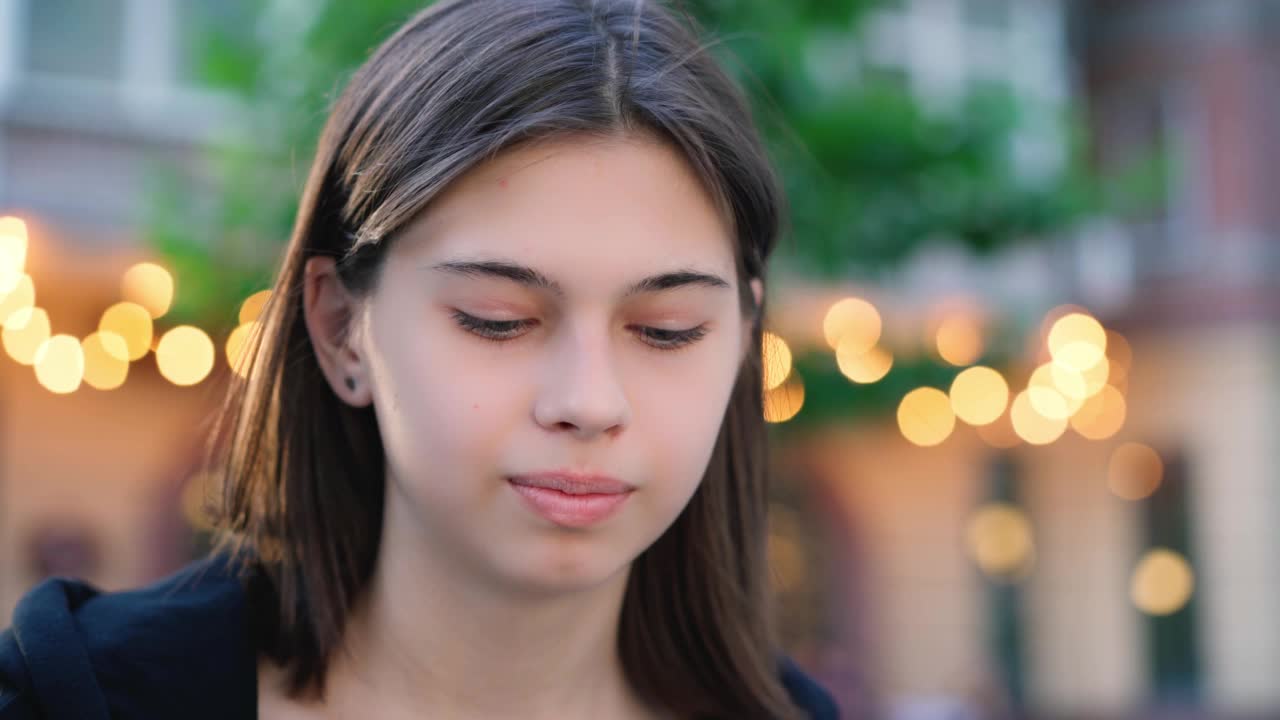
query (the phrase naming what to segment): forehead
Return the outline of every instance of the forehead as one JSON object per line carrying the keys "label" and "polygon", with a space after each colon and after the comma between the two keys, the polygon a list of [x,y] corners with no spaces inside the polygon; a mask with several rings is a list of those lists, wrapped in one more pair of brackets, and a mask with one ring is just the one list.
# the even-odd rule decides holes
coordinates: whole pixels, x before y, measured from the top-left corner
{"label": "forehead", "polygon": [[592,137],[572,136],[518,146],[472,169],[443,192],[405,229],[401,240],[420,261],[498,257],[528,264],[562,280],[589,274],[597,279],[623,282],[651,271],[667,270],[674,266],[693,266],[732,277],[735,249],[727,226],[707,190],[681,154],[667,144],[647,137]]}

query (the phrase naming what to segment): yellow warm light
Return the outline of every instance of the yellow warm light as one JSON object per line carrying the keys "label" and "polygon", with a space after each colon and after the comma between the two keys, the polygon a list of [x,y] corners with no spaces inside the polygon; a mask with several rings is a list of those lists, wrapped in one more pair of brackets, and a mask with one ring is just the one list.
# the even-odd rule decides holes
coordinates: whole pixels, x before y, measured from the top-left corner
{"label": "yellow warm light", "polygon": [[1125,337],[1117,332],[1108,329],[1107,334],[1107,355],[1111,369],[1111,376],[1112,384],[1118,386],[1128,375],[1132,367],[1133,357],[1131,345]]}
{"label": "yellow warm light", "polygon": [[977,433],[989,446],[999,449],[1010,449],[1019,446],[1022,442],[1012,425],[1011,414],[1007,409],[994,422],[976,427]]}
{"label": "yellow warm light", "polygon": [[24,274],[28,243],[27,229],[24,221],[14,216],[2,216],[0,220],[0,297],[11,292]]}
{"label": "yellow warm light", "polygon": [[1164,616],[1173,614],[1185,607],[1194,592],[1195,576],[1190,564],[1184,556],[1165,547],[1149,550],[1139,562],[1131,578],[1130,592],[1133,603],[1141,611],[1152,616]]}
{"label": "yellow warm light", "polygon": [[0,325],[4,324],[11,315],[20,311],[30,310],[35,304],[35,290],[33,280],[29,275],[24,274],[19,276],[14,286],[6,293],[0,291]]}
{"label": "yellow warm light", "polygon": [[1048,338],[1048,348],[1054,360],[1078,371],[1083,371],[1093,366],[1105,355],[1107,340],[1106,332],[1102,325],[1092,316],[1082,313],[1071,313],[1058,319],[1053,325]]}
{"label": "yellow warm light", "polygon": [[1140,500],[1148,497],[1157,490],[1162,480],[1164,466],[1159,454],[1149,446],[1134,442],[1129,442],[1121,445],[1112,452],[1108,468],[1108,487],[1116,496],[1130,500]]}
{"label": "yellow warm light", "polygon": [[[1048,373],[1048,384],[1058,391],[1067,400],[1073,411],[1078,408],[1081,402],[1089,396],[1088,385],[1084,373],[1064,364],[1055,361],[1046,364],[1039,369]],[[1104,357],[1097,365],[1105,361]]]}
{"label": "yellow warm light", "polygon": [[837,349],[844,343],[850,352],[857,350],[864,352],[871,349],[879,341],[882,330],[882,320],[879,312],[872,304],[862,299],[853,297],[843,299],[833,304],[824,317],[823,330],[826,341],[832,349]]}
{"label": "yellow warm light", "polygon": [[1087,309],[1081,306],[1072,304],[1065,304],[1056,307],[1047,312],[1042,320],[1039,330],[1039,336],[1037,340],[1037,345],[1047,345],[1049,335],[1057,321],[1071,314],[1075,314],[1092,315]]}
{"label": "yellow warm light", "polygon": [[174,280],[170,272],[156,263],[140,263],[133,266],[124,274],[121,285],[122,295],[125,300],[138,304],[145,308],[153,319],[161,317],[169,311],[174,297]]}
{"label": "yellow warm light", "polygon": [[35,354],[33,363],[37,380],[43,387],[56,394],[69,394],[78,389],[83,381],[85,369],[85,360],[80,342],[77,338],[69,335],[55,335],[41,343]]}
{"label": "yellow warm light", "polygon": [[250,368],[249,359],[246,355],[247,351],[251,350],[254,333],[258,331],[259,325],[256,321],[240,325],[231,332],[226,342],[225,353],[229,365],[234,372],[241,377],[247,377]]}
{"label": "yellow warm light", "polygon": [[763,403],[764,409],[764,419],[771,423],[780,423],[791,419],[800,411],[803,405],[805,394],[803,382],[798,374],[793,373],[788,380],[781,385],[764,393]]}
{"label": "yellow warm light", "polygon": [[1126,402],[1121,392],[1111,385],[1106,385],[1097,394],[1085,401],[1081,407],[1071,418],[1070,423],[1072,428],[1083,437],[1094,440],[1102,440],[1114,436],[1123,426],[1126,420],[1127,408]]}
{"label": "yellow warm light", "polygon": [[152,317],[149,311],[141,305],[131,302],[120,302],[107,309],[101,317],[98,328],[99,332],[112,333],[124,339],[128,348],[128,358],[133,361],[142,358],[151,348],[153,333]]}
{"label": "yellow warm light", "polygon": [[1032,445],[1047,445],[1060,438],[1068,425],[1065,417],[1054,418],[1039,413],[1033,404],[1029,390],[1018,393],[1012,404],[1010,414],[1014,430],[1021,439]]}
{"label": "yellow warm light", "polygon": [[770,390],[782,384],[791,372],[793,359],[791,350],[785,340],[772,332],[764,331],[762,339],[762,355],[764,386],[765,390]]}
{"label": "yellow warm light", "polygon": [[964,370],[954,379],[950,389],[950,396],[952,408],[956,416],[968,424],[976,426],[986,425],[996,421],[1003,413],[1008,404],[1009,390],[1007,383],[997,371],[988,367],[976,366]]}
{"label": "yellow warm light", "polygon": [[271,290],[262,290],[251,295],[241,305],[238,316],[239,324],[244,324],[257,321],[271,296]]}
{"label": "yellow warm light", "polygon": [[216,353],[213,342],[205,332],[193,326],[178,326],[163,334],[156,351],[156,360],[161,374],[175,385],[188,386],[196,384],[205,379],[212,370]]}
{"label": "yellow warm light", "polygon": [[1025,513],[1016,507],[1006,503],[991,503],[977,510],[968,523],[966,534],[967,545],[972,558],[982,571],[988,575],[999,578],[1025,574],[1034,556],[1034,544],[1031,524]]}
{"label": "yellow warm light", "polygon": [[110,390],[120,387],[127,377],[129,366],[128,345],[122,337],[114,333],[101,331],[93,333],[84,339],[81,344],[85,364],[84,382],[98,390]]}
{"label": "yellow warm light", "polygon": [[892,354],[881,346],[876,346],[866,350],[860,349],[860,341],[856,340],[848,342],[842,340],[836,350],[837,364],[842,374],[855,383],[868,384],[877,382],[885,377],[892,367],[894,360]]}
{"label": "yellow warm light", "polygon": [[1026,391],[1029,401],[1036,412],[1048,419],[1065,421],[1082,404],[1081,400],[1073,401],[1059,389],[1054,380],[1052,367],[1054,363],[1050,362],[1040,366],[1031,374]]}
{"label": "yellow warm light", "polygon": [[984,341],[981,328],[975,318],[967,314],[957,314],[948,317],[941,322],[937,330],[935,341],[939,355],[948,363],[960,367],[971,365],[981,357],[984,350]]}
{"label": "yellow warm light", "polygon": [[[1079,374],[1084,386],[1084,398],[1093,397],[1105,387],[1111,377],[1111,364],[1108,358],[1104,356],[1093,366]],[[1057,368],[1064,368],[1064,366],[1055,363],[1055,373]]]}
{"label": "yellow warm light", "polygon": [[912,443],[924,447],[939,445],[950,436],[954,429],[956,420],[948,395],[937,388],[923,387],[909,392],[900,403],[897,413],[899,428],[905,438]]}
{"label": "yellow warm light", "polygon": [[34,364],[37,351],[44,342],[49,339],[51,332],[49,318],[46,311],[42,308],[35,307],[10,314],[3,326],[2,342],[5,350],[14,361],[29,366]]}

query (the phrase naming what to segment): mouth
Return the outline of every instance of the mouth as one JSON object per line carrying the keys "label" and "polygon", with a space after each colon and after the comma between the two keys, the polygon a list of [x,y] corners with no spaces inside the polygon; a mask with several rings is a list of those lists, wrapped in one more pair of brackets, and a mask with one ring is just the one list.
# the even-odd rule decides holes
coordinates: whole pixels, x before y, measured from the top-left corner
{"label": "mouth", "polygon": [[635,487],[609,476],[554,472],[507,477],[508,484],[522,499],[526,508],[542,518],[558,526],[570,528],[586,528],[600,523],[617,513],[630,497]]}

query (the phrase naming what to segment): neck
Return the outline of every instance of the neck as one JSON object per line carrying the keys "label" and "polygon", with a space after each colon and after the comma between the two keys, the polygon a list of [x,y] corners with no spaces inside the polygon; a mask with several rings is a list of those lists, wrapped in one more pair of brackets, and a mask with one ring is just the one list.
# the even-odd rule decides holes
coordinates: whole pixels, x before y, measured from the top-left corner
{"label": "neck", "polygon": [[341,716],[495,718],[540,718],[650,717],[625,681],[616,641],[628,570],[624,570],[596,587],[567,594],[526,592],[473,577],[445,553],[433,550],[402,524],[409,519],[396,516],[395,503],[389,503],[378,561],[368,589],[348,620],[343,648],[333,657],[326,703]]}

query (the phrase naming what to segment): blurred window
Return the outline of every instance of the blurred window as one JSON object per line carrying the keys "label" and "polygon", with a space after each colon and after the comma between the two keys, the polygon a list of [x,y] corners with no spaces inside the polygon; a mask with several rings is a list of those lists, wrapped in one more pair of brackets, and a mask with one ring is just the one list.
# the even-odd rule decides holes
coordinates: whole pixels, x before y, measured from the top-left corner
{"label": "blurred window", "polygon": [[[1022,620],[1024,598],[1019,582],[993,581],[986,582],[986,594],[990,631],[987,636],[988,649],[995,662],[1000,686],[993,689],[1005,702],[1021,707],[1026,698],[1026,628]],[[989,469],[988,482],[989,502],[1005,503],[1025,510],[1020,498],[1021,480],[1019,468],[1008,452],[996,455]]]}
{"label": "blurred window", "polygon": [[[1146,626],[1148,678],[1157,702],[1174,705],[1190,705],[1199,701],[1202,691],[1201,650],[1198,638],[1199,592],[1193,592],[1189,601],[1178,611],[1166,616],[1147,616]],[[1189,492],[1189,460],[1183,452],[1161,453],[1165,460],[1163,479],[1159,487],[1144,504],[1145,546],[1167,548],[1180,554],[1190,562],[1193,568],[1197,567]]]}
{"label": "blurred window", "polygon": [[122,25],[124,0],[30,0],[26,5],[27,33],[25,66],[28,72],[106,80],[116,80],[121,74]]}

